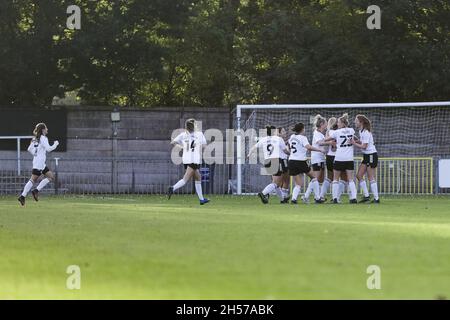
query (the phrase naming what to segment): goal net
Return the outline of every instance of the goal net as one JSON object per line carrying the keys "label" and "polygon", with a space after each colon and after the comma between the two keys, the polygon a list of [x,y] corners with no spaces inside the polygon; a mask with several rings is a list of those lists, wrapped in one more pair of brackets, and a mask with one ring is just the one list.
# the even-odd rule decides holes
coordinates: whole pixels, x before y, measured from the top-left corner
{"label": "goal net", "polygon": [[[350,104],[312,105],[237,105],[236,114],[235,129],[240,133],[241,139],[237,139],[237,160],[236,171],[233,178],[236,183],[235,194],[253,194],[259,191],[270,181],[270,177],[260,175],[260,164],[251,164],[245,159],[245,155],[251,146],[256,143],[257,137],[248,133],[253,129],[257,132],[268,124],[285,128],[289,136],[294,123],[301,122],[305,124],[305,134],[311,143],[313,130],[313,119],[318,113],[327,118],[338,117],[345,113],[349,114],[352,127],[355,116],[359,114],[364,114],[372,121],[374,138],[380,160],[378,171],[378,178],[381,193],[403,193],[408,194],[433,192],[434,176],[433,159],[450,155],[450,102],[425,102],[421,103]],[[355,148],[356,166],[361,153]]]}

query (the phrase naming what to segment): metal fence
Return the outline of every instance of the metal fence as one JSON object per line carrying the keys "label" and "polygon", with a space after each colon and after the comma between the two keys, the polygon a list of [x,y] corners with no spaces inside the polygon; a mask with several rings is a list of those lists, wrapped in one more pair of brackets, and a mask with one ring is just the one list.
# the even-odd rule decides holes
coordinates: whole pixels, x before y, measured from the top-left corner
{"label": "metal fence", "polygon": [[[43,190],[47,193],[65,194],[165,194],[169,186],[177,182],[184,174],[184,167],[180,165],[174,165],[170,160],[120,159],[48,159],[48,166],[56,173],[56,180]],[[449,193],[448,189],[438,189],[437,184],[437,165],[438,159],[428,158],[380,158],[377,173],[380,194],[415,194],[422,195],[438,193]],[[234,172],[234,165],[218,164],[214,165],[203,165],[201,169],[204,194],[233,194],[236,190],[236,181],[233,176]],[[31,169],[26,170],[22,168],[30,168],[30,160],[22,160],[20,176],[17,171],[17,159],[0,160],[0,194],[19,194],[30,177]],[[244,170],[244,193],[256,193],[270,181],[270,177],[259,175],[259,165],[245,165]],[[194,184],[190,183],[179,191],[179,193],[195,193]],[[357,169],[360,163],[360,159],[356,159],[355,164]],[[305,189],[308,182],[305,178]]]}
{"label": "metal fence", "polygon": [[[380,194],[415,194],[422,195],[438,193],[446,193],[447,191],[443,189],[438,189],[436,185],[437,180],[435,176],[437,170],[434,170],[437,162],[432,158],[380,158],[377,170],[377,178]],[[270,181],[270,177],[259,175],[261,165],[256,164],[247,164],[243,166],[243,193],[252,194],[259,192],[264,185]],[[355,162],[355,176],[362,159],[356,157]],[[309,179],[304,179],[304,191],[307,187]]]}
{"label": "metal fence", "polygon": [[[174,184],[183,177],[185,171],[183,165],[175,165],[170,161],[156,160],[118,159],[48,159],[48,167],[55,173],[55,181],[45,188],[43,192],[59,194],[165,194],[169,186]],[[230,173],[228,165],[205,165],[201,167],[203,190],[205,194],[226,194],[230,191],[228,182]],[[16,194],[20,193],[25,183],[30,179],[31,169],[27,171],[23,170],[19,176],[16,169],[12,169],[17,163],[17,159],[9,159],[0,161],[3,167],[0,171],[0,194]],[[178,193],[195,193],[193,182],[180,189]],[[22,168],[30,167],[30,161],[22,162]]]}

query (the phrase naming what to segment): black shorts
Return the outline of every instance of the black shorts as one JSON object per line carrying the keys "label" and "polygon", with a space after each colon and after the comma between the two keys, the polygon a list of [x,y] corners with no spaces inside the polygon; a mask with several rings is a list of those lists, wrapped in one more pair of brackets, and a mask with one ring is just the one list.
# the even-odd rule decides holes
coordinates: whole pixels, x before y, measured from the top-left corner
{"label": "black shorts", "polygon": [[333,171],[334,163],[335,156],[327,155],[326,158],[326,167],[328,171]]}
{"label": "black shorts", "polygon": [[43,170],[33,169],[32,171],[32,175],[39,176],[44,175],[50,171],[50,169],[46,166]]}
{"label": "black shorts", "polygon": [[290,159],[288,163],[289,171],[289,175],[292,176],[296,176],[302,174],[306,174],[310,172],[312,170],[311,169],[308,164],[307,161],[291,160]]}
{"label": "black shorts", "polygon": [[363,155],[363,159],[362,164],[364,164],[371,167],[372,168],[376,168],[378,165],[378,157],[377,153],[372,153],[374,154],[365,154]]}
{"label": "black shorts", "polygon": [[287,166],[287,159],[283,159],[279,158],[281,159],[271,159],[265,160],[264,165],[264,166],[267,170],[266,169],[266,174],[274,176],[280,176],[288,171]]}
{"label": "black shorts", "polygon": [[184,168],[187,169],[189,167],[193,169],[193,170],[197,170],[200,169],[200,164],[196,164],[192,163],[190,164],[184,164]]}
{"label": "black shorts", "polygon": [[280,157],[281,169],[282,174],[284,174],[288,173],[289,169],[288,171],[288,160],[286,159],[281,159]]}
{"label": "black shorts", "polygon": [[323,162],[320,163],[312,164],[312,170],[316,172],[320,172],[320,171],[325,169],[325,163]]}
{"label": "black shorts", "polygon": [[354,170],[354,161],[334,161],[334,162],[333,166],[334,170],[343,172],[344,171],[350,170]]}

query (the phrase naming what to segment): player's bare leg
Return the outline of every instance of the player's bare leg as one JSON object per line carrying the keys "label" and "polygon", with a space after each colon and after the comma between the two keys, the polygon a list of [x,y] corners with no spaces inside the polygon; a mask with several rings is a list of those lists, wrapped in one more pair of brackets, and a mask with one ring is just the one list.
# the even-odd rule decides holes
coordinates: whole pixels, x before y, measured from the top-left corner
{"label": "player's bare leg", "polygon": [[362,203],[370,201],[370,198],[369,193],[365,179],[365,177],[367,170],[368,169],[366,164],[361,164],[359,167],[357,174],[357,180],[358,178],[360,188],[363,192],[364,197],[363,198],[360,202],[362,202]]}
{"label": "player's bare leg", "polygon": [[174,185],[168,188],[168,199],[170,199],[173,193],[177,190],[185,186],[188,181],[194,176],[195,172],[194,168],[188,167],[187,168],[184,175],[182,179],[180,180]]}
{"label": "player's bare leg", "polygon": [[39,201],[39,192],[50,182],[54,181],[54,176],[53,172],[49,171],[46,174],[45,172],[45,177],[39,184],[36,189],[32,190],[32,192],[31,192],[35,201]]}
{"label": "player's bare leg", "polygon": [[378,187],[376,177],[376,172],[377,174],[376,168],[372,168],[369,166],[367,170],[367,175],[370,182],[370,186],[372,193],[374,197],[373,203],[380,203],[378,191]]}

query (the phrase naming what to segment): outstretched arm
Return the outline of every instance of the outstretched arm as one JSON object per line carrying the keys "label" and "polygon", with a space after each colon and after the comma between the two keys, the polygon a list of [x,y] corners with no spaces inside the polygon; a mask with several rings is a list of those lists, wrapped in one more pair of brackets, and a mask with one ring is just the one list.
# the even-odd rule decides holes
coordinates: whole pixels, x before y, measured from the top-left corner
{"label": "outstretched arm", "polygon": [[59,144],[58,140],[57,142],[56,140],[52,146],[49,145],[48,140],[46,137],[41,137],[41,142],[47,152],[51,152],[55,150],[58,146]]}

